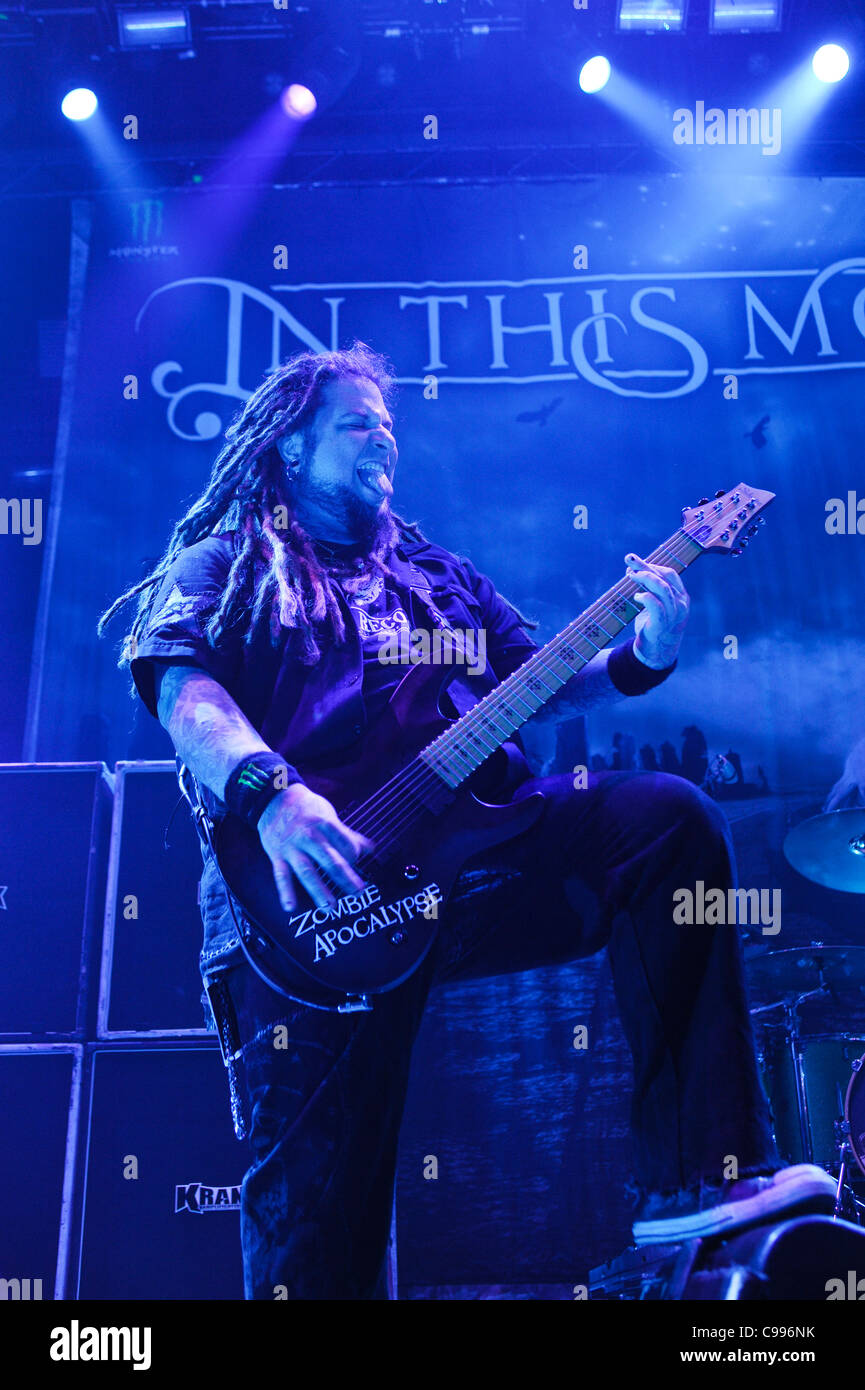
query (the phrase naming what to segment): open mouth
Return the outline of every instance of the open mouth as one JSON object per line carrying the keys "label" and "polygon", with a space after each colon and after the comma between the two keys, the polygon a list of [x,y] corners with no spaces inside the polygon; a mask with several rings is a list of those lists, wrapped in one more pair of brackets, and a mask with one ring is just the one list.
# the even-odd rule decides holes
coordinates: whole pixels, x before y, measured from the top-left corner
{"label": "open mouth", "polygon": [[358,476],[362,484],[380,497],[390,496],[394,493],[392,486],[381,464],[374,463],[364,465],[358,468]]}

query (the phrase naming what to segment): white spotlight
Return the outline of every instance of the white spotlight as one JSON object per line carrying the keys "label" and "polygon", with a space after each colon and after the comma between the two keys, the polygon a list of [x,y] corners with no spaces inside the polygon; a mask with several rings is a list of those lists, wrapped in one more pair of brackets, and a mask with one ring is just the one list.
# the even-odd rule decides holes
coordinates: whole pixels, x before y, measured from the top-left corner
{"label": "white spotlight", "polygon": [[584,92],[592,94],[598,92],[606,85],[611,73],[611,66],[609,60],[601,55],[593,57],[586,62],[581,69],[579,77],[579,85]]}
{"label": "white spotlight", "polygon": [[74,121],[83,121],[92,116],[97,108],[98,102],[96,96],[89,88],[76,88],[66,94],[61,103],[61,112],[67,118]]}
{"label": "white spotlight", "polygon": [[282,93],[281,102],[283,109],[289,116],[299,120],[305,120],[312,116],[317,108],[317,101],[312,91],[304,85],[295,83],[288,86]]}
{"label": "white spotlight", "polygon": [[848,72],[850,63],[848,54],[844,48],[835,44],[825,44],[816,51],[812,60],[812,68],[815,75],[820,81],[827,83],[834,83],[840,81]]}

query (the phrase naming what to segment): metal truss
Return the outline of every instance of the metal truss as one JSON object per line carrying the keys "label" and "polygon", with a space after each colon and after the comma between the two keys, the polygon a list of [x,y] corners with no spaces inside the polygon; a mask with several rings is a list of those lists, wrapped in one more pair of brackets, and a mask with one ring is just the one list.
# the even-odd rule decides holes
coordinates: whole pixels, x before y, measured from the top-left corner
{"label": "metal truss", "polygon": [[[272,155],[265,151],[242,156],[199,144],[148,152],[138,151],[122,166],[104,169],[58,151],[0,152],[0,199],[85,197],[101,194],[120,196],[184,191],[189,193],[260,188],[325,188],[363,186],[485,184],[579,180],[612,173],[662,174],[692,172],[694,165],[683,161],[673,147],[661,149],[634,141],[556,143],[541,139],[508,145],[476,143],[458,148],[353,149],[342,146],[294,149],[275,170]],[[795,164],[777,172],[788,175],[865,176],[865,136],[802,142]]]}
{"label": "metal truss", "polygon": [[[417,42],[443,35],[456,39],[473,35],[519,33],[526,29],[526,0],[444,0],[434,5],[421,0],[351,0],[358,26],[367,36]],[[177,0],[177,6],[194,15],[195,41],[243,41],[284,39],[295,22],[311,12],[324,20],[328,17],[328,0],[286,0],[278,6],[271,0]],[[152,8],[145,0],[126,0],[125,4],[107,0],[19,0],[11,5],[4,5],[0,33],[0,46],[37,43],[44,27],[56,21],[71,21],[101,32],[110,43],[117,33],[116,12]]]}

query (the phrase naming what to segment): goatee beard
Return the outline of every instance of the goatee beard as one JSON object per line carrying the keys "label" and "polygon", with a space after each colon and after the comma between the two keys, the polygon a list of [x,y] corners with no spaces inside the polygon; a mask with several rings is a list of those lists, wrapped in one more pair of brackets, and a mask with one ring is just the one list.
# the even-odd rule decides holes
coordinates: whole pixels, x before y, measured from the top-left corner
{"label": "goatee beard", "polygon": [[392,519],[389,503],[376,509],[364,504],[351,489],[346,489],[344,500],[346,519],[346,527],[358,549],[366,555],[381,553],[383,547],[390,549],[396,540],[396,529]]}
{"label": "goatee beard", "polygon": [[[309,487],[307,467],[302,467],[293,487],[295,515],[314,542],[326,548],[331,542],[336,549],[350,547],[363,557],[375,555],[384,560],[398,542],[398,532],[392,516],[388,499],[384,506],[374,507],[364,502],[352,488],[341,486],[325,490]],[[307,500],[331,517],[346,534],[346,538],[338,541],[316,535],[317,528],[306,521],[304,504]]]}

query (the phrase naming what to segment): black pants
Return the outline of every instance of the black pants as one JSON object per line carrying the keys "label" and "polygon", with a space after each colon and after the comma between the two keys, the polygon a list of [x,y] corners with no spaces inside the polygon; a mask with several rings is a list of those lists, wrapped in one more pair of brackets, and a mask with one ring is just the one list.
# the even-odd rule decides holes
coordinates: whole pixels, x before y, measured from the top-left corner
{"label": "black pants", "polygon": [[539,822],[516,839],[471,859],[454,886],[437,943],[418,971],[398,988],[377,997],[371,1014],[332,1015],[294,1005],[266,987],[244,961],[226,976],[244,1049],[240,1072],[250,1123],[251,1164],[242,1184],[241,1223],[246,1298],[311,1299],[386,1298],[385,1267],[399,1132],[414,1042],[429,989],[457,981],[563,963],[608,948],[620,1018],[634,1058],[632,1125],[637,1185],[643,1193],[672,1192],[722,1180],[728,1156],[736,1155],[740,1177],[780,1167],[757,1072],[737,926],[675,925],[672,894],[697,882],[725,889],[735,881],[728,825],[718,808],[688,782],[665,774],[611,773],[589,777],[589,787],[575,790],[571,775],[529,779],[514,795],[542,789],[547,799]]}

